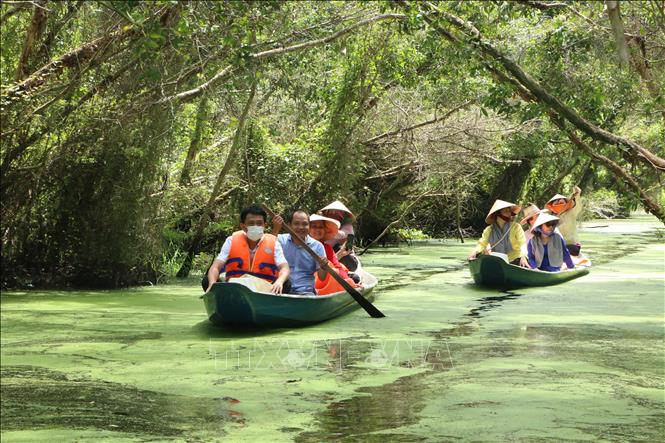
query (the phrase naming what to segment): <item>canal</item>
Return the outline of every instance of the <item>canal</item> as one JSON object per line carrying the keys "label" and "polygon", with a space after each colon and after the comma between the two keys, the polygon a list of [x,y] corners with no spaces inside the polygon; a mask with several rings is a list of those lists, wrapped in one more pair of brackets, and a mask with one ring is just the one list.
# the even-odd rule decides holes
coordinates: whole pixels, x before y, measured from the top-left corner
{"label": "canal", "polygon": [[282,441],[317,442],[325,440],[369,442],[522,441],[665,441],[665,330],[665,249],[662,224],[652,217],[640,216],[625,220],[587,222],[581,230],[584,248],[594,264],[590,275],[556,286],[502,292],[474,287],[464,260],[473,245],[453,240],[434,240],[408,246],[374,249],[362,257],[366,269],[380,278],[376,304],[388,317],[372,320],[361,310],[316,326],[286,330],[230,331],[213,327],[207,322],[197,281],[116,291],[10,291],[1,293],[2,441]]}

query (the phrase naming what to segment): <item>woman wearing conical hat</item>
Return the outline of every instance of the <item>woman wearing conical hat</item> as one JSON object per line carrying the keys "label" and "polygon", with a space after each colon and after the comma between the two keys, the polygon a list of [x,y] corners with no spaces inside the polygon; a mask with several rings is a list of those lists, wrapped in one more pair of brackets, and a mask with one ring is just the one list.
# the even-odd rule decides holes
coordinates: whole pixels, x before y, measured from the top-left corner
{"label": "woman wearing conical hat", "polygon": [[309,235],[323,244],[326,256],[330,263],[338,272],[343,278],[348,278],[348,273],[346,269],[339,261],[331,245],[327,242],[332,239],[337,235],[340,225],[339,221],[313,213],[310,217]]}
{"label": "woman wearing conical hat", "polygon": [[546,205],[546,207],[553,215],[558,216],[560,220],[558,227],[559,231],[563,237],[572,255],[579,255],[580,247],[577,229],[577,218],[582,208],[580,196],[581,194],[581,189],[575,185],[573,195],[569,198],[558,193],[550,199]]}
{"label": "woman wearing conical hat", "polygon": [[529,242],[527,247],[529,264],[531,268],[552,272],[560,271],[564,262],[569,269],[575,268],[573,262],[563,237],[556,231],[556,227],[559,222],[559,218],[547,213],[541,213],[537,218],[531,229],[533,236]]}
{"label": "woman wearing conical hat", "polygon": [[328,242],[337,251],[337,255],[340,260],[350,271],[354,271],[358,268],[359,262],[353,253],[353,244],[355,236],[353,225],[355,218],[354,214],[340,201],[336,200],[323,208],[318,212],[323,216],[331,218],[340,222],[340,228],[337,235]]}
{"label": "woman wearing conical hat", "polygon": [[528,267],[526,243],[524,232],[519,223],[514,222],[513,218],[522,208],[515,204],[501,200],[496,200],[489,212],[485,220],[488,225],[469,259],[475,259],[478,253],[488,254],[490,252],[499,252],[507,255],[509,261],[513,264]]}
{"label": "woman wearing conical hat", "polygon": [[523,217],[518,224],[525,225],[525,236],[527,243],[531,239],[533,235],[531,229],[539,214],[543,212],[548,212],[548,209],[539,209],[538,206],[531,202],[523,211]]}

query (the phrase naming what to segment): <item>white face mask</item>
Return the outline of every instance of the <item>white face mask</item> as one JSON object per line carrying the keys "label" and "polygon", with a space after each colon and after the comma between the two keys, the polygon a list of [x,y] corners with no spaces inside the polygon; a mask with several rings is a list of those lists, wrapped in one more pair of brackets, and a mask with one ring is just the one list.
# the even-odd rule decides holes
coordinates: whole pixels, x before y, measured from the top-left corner
{"label": "white face mask", "polygon": [[262,236],[264,232],[264,227],[262,226],[248,226],[247,229],[247,235],[250,240],[254,241],[258,241]]}

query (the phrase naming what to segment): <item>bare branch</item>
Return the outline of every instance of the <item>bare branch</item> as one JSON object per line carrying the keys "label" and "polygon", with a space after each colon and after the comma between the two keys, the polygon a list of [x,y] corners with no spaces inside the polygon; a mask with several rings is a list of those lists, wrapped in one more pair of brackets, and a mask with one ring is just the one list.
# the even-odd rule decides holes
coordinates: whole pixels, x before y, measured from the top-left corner
{"label": "bare branch", "polygon": [[273,49],[261,52],[251,56],[256,59],[260,59],[311,48],[325,44],[337,39],[350,33],[356,29],[379,21],[391,19],[404,20],[406,16],[401,14],[388,13],[390,14],[381,14],[358,22],[326,37],[286,47]]}
{"label": "bare branch", "polygon": [[389,232],[392,227],[402,222],[403,219],[411,208],[424,197],[428,195],[431,192],[428,190],[423,193],[414,199],[412,201],[402,212],[398,218],[390,223],[379,235],[368,244],[365,247],[358,255],[362,255],[374,244]]}
{"label": "bare branch", "polygon": [[[256,53],[249,56],[251,59],[260,60],[292,52],[304,50],[314,47],[323,45],[348,34],[360,27],[383,20],[393,19],[397,19],[401,20],[407,18],[402,14],[382,14],[358,22],[326,37],[286,47],[272,49]],[[228,65],[217,73],[209,80],[195,88],[172,96],[160,99],[157,103],[162,103],[174,101],[185,102],[195,98],[205,91],[209,89],[229,76],[234,69],[234,65]]]}
{"label": "bare branch", "polygon": [[566,8],[568,5],[565,3],[548,3],[539,1],[531,0],[515,0],[515,2],[534,8],[544,11],[555,9],[559,9]]}
{"label": "bare branch", "polygon": [[[4,14],[0,18],[0,24],[4,24],[6,20],[20,12],[29,10],[31,4],[27,2],[20,2],[10,9]],[[12,3],[6,2],[1,2],[6,4],[10,4]]]}
{"label": "bare branch", "polygon": [[435,118],[408,127],[386,132],[371,138],[362,143],[366,145],[373,144],[380,140],[388,137],[417,129],[428,125],[447,120],[448,118],[456,112],[466,107],[475,100],[469,100],[458,106],[450,110],[445,114],[440,117],[433,117]]}

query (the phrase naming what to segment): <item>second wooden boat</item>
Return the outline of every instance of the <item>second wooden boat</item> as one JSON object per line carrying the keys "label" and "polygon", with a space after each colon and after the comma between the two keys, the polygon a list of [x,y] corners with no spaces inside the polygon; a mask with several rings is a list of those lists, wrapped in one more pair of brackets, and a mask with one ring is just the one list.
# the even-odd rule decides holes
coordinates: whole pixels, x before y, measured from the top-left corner
{"label": "second wooden boat", "polygon": [[492,255],[478,255],[476,259],[469,261],[469,268],[472,276],[476,284],[484,286],[506,289],[535,286],[547,286],[562,283],[580,277],[589,273],[589,268],[578,268],[571,270],[567,270],[556,272],[548,272],[537,270],[529,269],[510,264],[500,257]]}

